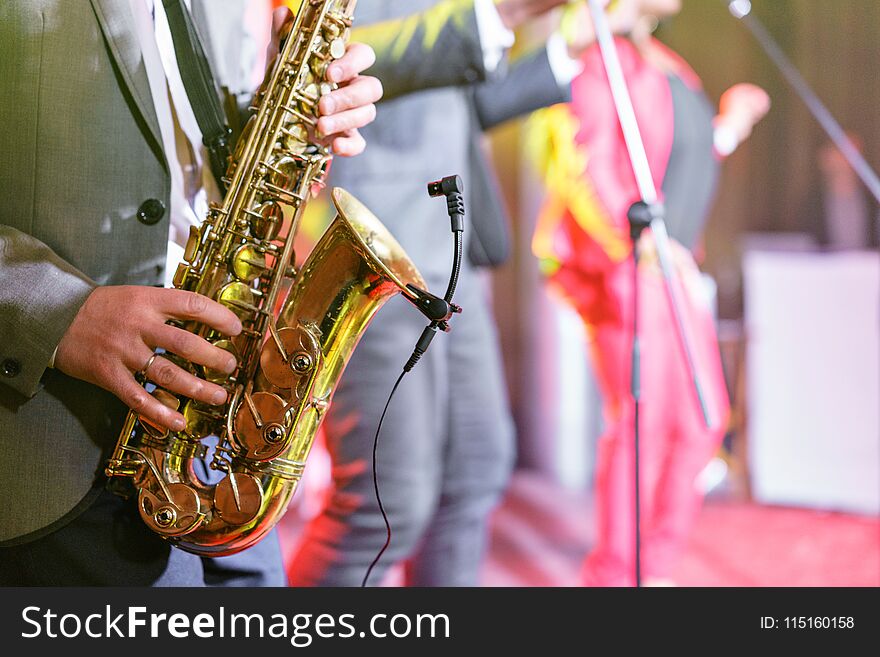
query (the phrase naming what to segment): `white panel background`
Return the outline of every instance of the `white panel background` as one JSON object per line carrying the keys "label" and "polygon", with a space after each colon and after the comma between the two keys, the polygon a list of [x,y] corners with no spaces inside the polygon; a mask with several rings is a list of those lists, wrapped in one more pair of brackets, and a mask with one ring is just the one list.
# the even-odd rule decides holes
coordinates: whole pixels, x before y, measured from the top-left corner
{"label": "white panel background", "polygon": [[880,253],[858,252],[831,254],[750,251],[744,257],[746,331],[748,340],[747,365],[748,445],[753,494],[761,502],[880,514]]}

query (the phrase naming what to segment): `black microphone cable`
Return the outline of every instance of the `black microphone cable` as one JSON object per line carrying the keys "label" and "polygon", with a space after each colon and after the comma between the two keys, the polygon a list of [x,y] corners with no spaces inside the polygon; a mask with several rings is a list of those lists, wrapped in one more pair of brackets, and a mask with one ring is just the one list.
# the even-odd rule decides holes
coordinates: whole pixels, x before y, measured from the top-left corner
{"label": "black microphone cable", "polygon": [[378,440],[384,420],[391,402],[399,386],[407,372],[405,369],[400,374],[389,396],[380,419],[374,439],[372,454],[373,482],[376,500],[386,528],[386,539],[384,544],[368,568],[364,576],[361,586],[364,589],[372,572],[391,543],[392,535],[391,526],[382,502],[378,483],[377,460]]}
{"label": "black microphone cable", "polygon": [[460,176],[450,176],[427,185],[430,197],[445,196],[454,239],[454,250],[453,265],[445,296],[441,299],[412,285],[407,286],[413,297],[406,296],[431,322],[424,330],[414,348],[413,352],[396,381],[387,400],[378,424],[372,451],[373,484],[376,499],[386,530],[386,540],[365,573],[361,586],[365,588],[372,572],[390,545],[392,538],[392,528],[382,501],[379,487],[377,462],[379,438],[384,421],[392,400],[405,376],[415,367],[430,345],[438,328],[446,332],[450,331],[449,321],[453,315],[463,310],[452,302],[459,280],[463,255],[463,239],[465,208],[463,198],[463,184]]}

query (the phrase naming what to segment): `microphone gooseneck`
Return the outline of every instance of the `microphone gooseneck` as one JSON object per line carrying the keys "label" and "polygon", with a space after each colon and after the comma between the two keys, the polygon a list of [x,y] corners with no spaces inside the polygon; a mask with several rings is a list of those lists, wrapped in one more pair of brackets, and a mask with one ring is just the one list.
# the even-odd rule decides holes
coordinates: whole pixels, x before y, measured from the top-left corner
{"label": "microphone gooseneck", "polygon": [[427,188],[429,196],[434,197],[445,196],[447,201],[447,212],[450,219],[454,242],[453,264],[448,285],[443,298],[441,299],[412,285],[408,286],[414,297],[411,301],[431,322],[423,331],[407,363],[404,367],[405,372],[411,371],[419,361],[430,345],[438,328],[447,333],[450,329],[448,322],[454,314],[463,312],[461,308],[452,302],[459,280],[463,255],[463,239],[465,208],[463,196],[464,186],[460,176],[453,175],[428,184]]}

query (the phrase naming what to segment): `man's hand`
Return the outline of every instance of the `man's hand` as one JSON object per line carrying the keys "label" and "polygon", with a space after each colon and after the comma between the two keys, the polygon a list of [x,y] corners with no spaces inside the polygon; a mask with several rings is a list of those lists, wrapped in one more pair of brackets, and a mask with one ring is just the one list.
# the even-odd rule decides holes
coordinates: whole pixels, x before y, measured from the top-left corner
{"label": "man's hand", "polygon": [[[148,363],[156,348],[161,348],[197,364],[225,373],[232,373],[236,366],[235,357],[195,334],[166,324],[169,319],[201,322],[227,336],[238,335],[242,329],[240,320],[230,310],[206,297],[187,291],[134,286],[97,287],[89,296],[59,344],[55,360],[55,368],[71,376],[99,386],[113,393],[138,414],[157,425],[179,431],[186,427],[183,415],[160,403],[135,381],[134,375]],[[164,358],[156,357],[146,372],[147,378],[168,391],[218,406],[226,401],[227,394],[222,387],[195,377]]]}
{"label": "man's hand", "polygon": [[[342,156],[355,156],[364,151],[366,144],[358,129],[367,125],[375,119],[376,113],[375,103],[382,99],[383,87],[377,78],[360,74],[375,63],[375,54],[370,46],[360,43],[351,43],[342,57],[334,61],[328,68],[326,74],[327,81],[334,83],[339,87],[324,95],[319,102],[320,117],[317,124],[318,139],[332,147],[334,154]],[[270,69],[278,54],[281,41],[286,38],[293,24],[293,15],[288,8],[281,7],[273,13],[272,39],[267,50],[267,59]]]}
{"label": "man's hand", "polygon": [[319,109],[322,116],[318,121],[317,128],[324,141],[331,144],[335,154],[343,156],[353,156],[362,152],[367,145],[357,129],[372,123],[376,116],[375,103],[382,99],[383,89],[378,78],[359,75],[374,64],[376,59],[374,51],[370,46],[360,43],[350,43],[344,56],[332,63],[328,68],[326,76],[329,81],[337,84],[338,88],[323,96],[319,102]]}
{"label": "man's hand", "polygon": [[[561,29],[569,48],[569,53],[572,58],[579,59],[584,52],[596,42],[597,36],[591,13],[586,1],[567,6],[563,15]],[[639,18],[640,5],[638,0],[618,0],[612,11],[606,13],[610,31],[615,35],[623,35],[631,32]],[[601,5],[606,8],[610,0],[602,0]]]}
{"label": "man's hand", "polygon": [[770,96],[761,88],[753,84],[743,83],[732,86],[720,98],[719,113],[715,121],[716,128],[722,126],[731,129],[737,136],[739,144],[746,140],[750,135],[754,127],[769,111],[771,104]]}

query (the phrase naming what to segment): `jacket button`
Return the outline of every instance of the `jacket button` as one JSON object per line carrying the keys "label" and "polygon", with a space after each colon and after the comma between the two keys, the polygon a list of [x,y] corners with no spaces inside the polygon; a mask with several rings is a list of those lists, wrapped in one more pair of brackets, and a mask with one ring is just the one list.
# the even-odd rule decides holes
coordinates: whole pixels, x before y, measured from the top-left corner
{"label": "jacket button", "polygon": [[7,358],[0,365],[0,371],[5,377],[12,378],[18,375],[21,370],[21,364],[17,359],[11,358]]}
{"label": "jacket button", "polygon": [[155,225],[161,220],[165,213],[165,205],[159,199],[148,199],[141,204],[137,211],[137,219],[142,223],[146,225]]}

